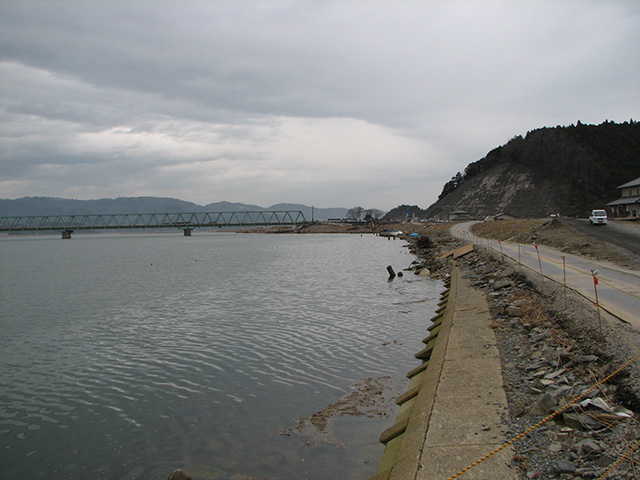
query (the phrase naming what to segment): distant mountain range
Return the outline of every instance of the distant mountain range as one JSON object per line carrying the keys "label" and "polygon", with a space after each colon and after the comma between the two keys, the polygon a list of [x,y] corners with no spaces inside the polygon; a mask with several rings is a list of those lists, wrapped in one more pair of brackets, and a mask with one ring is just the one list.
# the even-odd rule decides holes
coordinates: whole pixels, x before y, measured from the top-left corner
{"label": "distant mountain range", "polygon": [[[463,211],[476,218],[505,213],[518,217],[542,217],[558,213],[567,216],[586,216],[592,208],[601,208],[621,195],[617,187],[640,176],[640,123],[632,120],[621,124],[607,121],[599,125],[588,125],[580,123],[566,127],[545,127],[528,132],[525,137],[516,136],[505,144],[492,150],[483,158],[470,164],[445,184],[437,202],[424,210],[415,205],[401,205],[388,212],[384,218],[388,220],[401,221],[408,217],[447,219],[453,212]],[[244,211],[287,210],[301,211],[308,220],[323,220],[347,217],[348,208],[314,208],[305,205],[280,203],[267,207],[222,201],[202,206],[177,199],[156,197],[122,197],[113,199],[79,200],[45,197],[25,197],[13,200],[0,199],[0,216],[12,216],[66,214],[169,213],[198,212],[240,212]]]}
{"label": "distant mountain range", "polygon": [[202,206],[194,203],[172,198],[154,197],[120,197],[112,199],[84,200],[79,200],[50,197],[25,197],[16,199],[0,199],[0,216],[74,215],[103,214],[169,213],[204,212],[278,211],[289,210],[302,212],[307,220],[325,220],[333,218],[345,218],[348,208],[317,208],[305,205],[280,203],[267,207],[238,203],[232,203],[224,201],[212,203]]}

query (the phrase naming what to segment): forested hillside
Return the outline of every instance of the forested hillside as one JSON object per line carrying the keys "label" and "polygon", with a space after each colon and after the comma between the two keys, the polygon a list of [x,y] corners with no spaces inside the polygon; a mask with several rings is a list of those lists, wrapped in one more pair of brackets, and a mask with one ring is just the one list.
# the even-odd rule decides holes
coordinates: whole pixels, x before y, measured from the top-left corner
{"label": "forested hillside", "polygon": [[566,127],[542,128],[528,132],[525,137],[517,136],[504,145],[493,149],[483,158],[470,164],[445,184],[438,201],[427,209],[424,216],[445,218],[452,211],[463,210],[479,218],[504,212],[520,217],[540,217],[555,213],[570,216],[585,216],[590,209],[602,207],[619,196],[617,186],[640,176],[640,123],[632,121],[619,124],[607,122],[600,125],[579,124]]}

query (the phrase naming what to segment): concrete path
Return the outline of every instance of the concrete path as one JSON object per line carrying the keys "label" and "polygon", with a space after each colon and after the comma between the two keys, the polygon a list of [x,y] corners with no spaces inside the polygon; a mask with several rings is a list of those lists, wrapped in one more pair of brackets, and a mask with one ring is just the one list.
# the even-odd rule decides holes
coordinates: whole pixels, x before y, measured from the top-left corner
{"label": "concrete path", "polygon": [[[483,293],[470,287],[466,279],[459,278],[455,301],[455,307],[448,336],[441,341],[446,342],[442,372],[437,386],[435,399],[421,457],[416,479],[423,480],[447,479],[502,445],[505,438],[500,417],[507,407],[499,355],[493,330],[490,326],[489,308]],[[466,479],[502,479],[517,478],[515,472],[507,467],[513,456],[512,448],[506,448],[460,476]]]}
{"label": "concrete path", "polygon": [[[402,404],[396,425],[389,430],[389,441],[378,473],[373,479],[414,480],[447,480],[504,444],[505,438],[500,420],[507,407],[500,362],[488,306],[483,293],[472,288],[467,280],[462,278],[458,269],[454,269],[446,307],[439,322],[433,349],[423,372],[413,376],[408,393],[417,390],[418,394]],[[513,456],[513,448],[507,447],[461,474],[461,479],[517,479],[516,471],[507,466]],[[394,430],[404,429],[399,436]],[[428,349],[432,342],[426,339]]]}

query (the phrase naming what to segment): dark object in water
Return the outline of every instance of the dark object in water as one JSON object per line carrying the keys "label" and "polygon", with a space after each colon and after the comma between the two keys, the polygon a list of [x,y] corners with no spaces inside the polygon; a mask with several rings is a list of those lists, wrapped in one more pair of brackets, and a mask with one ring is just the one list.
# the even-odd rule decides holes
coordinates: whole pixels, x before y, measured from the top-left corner
{"label": "dark object in water", "polygon": [[392,266],[390,265],[386,267],[390,278],[394,278],[396,275],[396,274]]}

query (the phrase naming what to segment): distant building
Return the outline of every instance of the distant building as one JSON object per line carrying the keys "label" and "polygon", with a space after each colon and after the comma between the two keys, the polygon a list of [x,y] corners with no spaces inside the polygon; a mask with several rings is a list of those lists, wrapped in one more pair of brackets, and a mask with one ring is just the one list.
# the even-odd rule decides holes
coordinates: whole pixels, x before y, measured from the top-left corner
{"label": "distant building", "polygon": [[500,213],[491,217],[490,218],[495,221],[511,219],[516,219],[517,217],[508,213],[504,212],[502,213]]}
{"label": "distant building", "polygon": [[470,213],[469,213],[465,211],[460,210],[452,212],[449,215],[449,221],[456,221],[471,220],[473,219]]}
{"label": "distant building", "polygon": [[640,177],[617,187],[621,190],[621,197],[613,202],[609,202],[606,206],[611,208],[612,214],[613,217],[622,218],[640,218]]}

